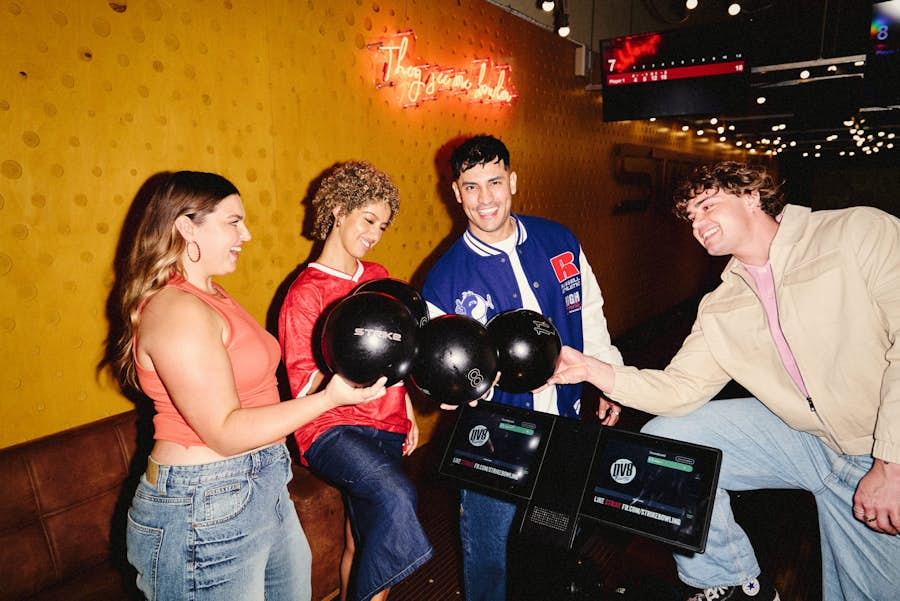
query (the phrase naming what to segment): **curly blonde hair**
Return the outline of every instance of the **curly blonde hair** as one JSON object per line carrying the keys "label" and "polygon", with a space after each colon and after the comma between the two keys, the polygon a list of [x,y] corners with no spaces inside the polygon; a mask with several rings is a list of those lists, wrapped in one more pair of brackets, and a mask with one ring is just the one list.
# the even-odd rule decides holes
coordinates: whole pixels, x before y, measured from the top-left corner
{"label": "curly blonde hair", "polygon": [[390,176],[364,161],[351,161],[339,165],[324,178],[312,201],[312,205],[315,210],[315,219],[312,232],[314,239],[325,240],[334,225],[334,210],[339,208],[339,214],[347,215],[356,209],[374,203],[385,203],[390,207],[391,215],[389,223],[399,211],[399,193]]}
{"label": "curly blonde hair", "polygon": [[731,161],[723,161],[714,164],[697,167],[690,176],[675,189],[674,196],[675,203],[674,212],[680,218],[688,220],[687,205],[692,199],[707,190],[720,190],[737,195],[747,194],[755,191],[759,193],[761,210],[775,218],[783,209],[785,202],[781,186],[768,172],[765,166]]}

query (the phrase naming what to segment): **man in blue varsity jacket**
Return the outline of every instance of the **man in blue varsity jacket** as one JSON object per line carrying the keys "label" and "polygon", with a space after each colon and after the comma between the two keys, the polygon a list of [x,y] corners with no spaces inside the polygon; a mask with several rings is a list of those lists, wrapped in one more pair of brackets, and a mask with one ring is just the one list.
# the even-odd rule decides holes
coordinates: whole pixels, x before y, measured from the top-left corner
{"label": "man in blue varsity jacket", "polygon": [[[546,219],[511,214],[512,198],[517,188],[517,174],[510,170],[510,154],[503,142],[491,136],[473,136],[452,152],[453,191],[467,218],[468,229],[430,270],[422,290],[432,316],[448,313],[464,314],[485,323],[495,314],[519,308],[531,309],[551,319],[564,343],[606,362],[622,365],[622,357],[610,340],[603,311],[603,300],[599,285],[576,237],[566,227]],[[466,601],[506,601],[506,549],[508,534],[517,507],[513,504],[463,489],[461,493],[460,521]],[[494,389],[490,401],[576,418],[580,417],[581,386],[552,386],[537,394],[527,393],[516,394]],[[605,426],[617,423],[620,407],[602,398],[598,414]]]}

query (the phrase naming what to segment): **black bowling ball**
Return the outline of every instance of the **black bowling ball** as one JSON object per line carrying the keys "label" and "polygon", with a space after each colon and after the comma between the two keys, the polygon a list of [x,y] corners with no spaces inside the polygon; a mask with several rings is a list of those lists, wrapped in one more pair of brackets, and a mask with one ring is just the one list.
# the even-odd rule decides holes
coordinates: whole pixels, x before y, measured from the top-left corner
{"label": "black bowling ball", "polygon": [[369,386],[382,376],[388,377],[387,386],[403,379],[411,370],[417,354],[417,323],[403,303],[385,294],[376,292],[363,292],[345,297],[330,311],[323,326],[321,343],[324,360],[329,369],[359,386]]}
{"label": "black bowling ball", "polygon": [[466,316],[447,314],[431,320],[419,329],[418,336],[420,351],[411,374],[413,382],[427,395],[436,401],[450,405],[457,405],[480,398],[490,389],[497,374],[497,351],[483,325],[477,321]]}
{"label": "black bowling ball", "polygon": [[525,309],[518,309],[497,314],[487,322],[487,330],[498,351],[498,365],[501,375],[497,386],[502,390],[515,393],[527,392],[542,386],[553,373],[561,347],[561,341],[557,330],[549,320],[539,313]]}
{"label": "black bowling ball", "polygon": [[428,312],[426,303],[418,291],[407,283],[401,280],[392,278],[380,278],[361,283],[354,291],[354,293],[368,291],[381,292],[402,302],[412,314],[420,327],[428,321]]}

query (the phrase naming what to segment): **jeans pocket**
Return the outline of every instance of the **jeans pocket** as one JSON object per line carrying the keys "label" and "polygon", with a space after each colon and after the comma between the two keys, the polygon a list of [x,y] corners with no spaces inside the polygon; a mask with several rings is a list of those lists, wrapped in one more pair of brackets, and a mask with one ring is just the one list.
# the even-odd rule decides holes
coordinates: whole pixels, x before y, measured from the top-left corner
{"label": "jeans pocket", "polygon": [[127,559],[137,572],[136,584],[149,601],[154,601],[157,597],[157,581],[159,565],[159,556],[163,538],[163,530],[137,523],[129,510],[127,517],[126,537]]}
{"label": "jeans pocket", "polygon": [[219,481],[202,491],[202,513],[196,527],[209,527],[229,521],[239,515],[249,503],[252,492],[252,487],[250,478],[244,476],[228,481]]}

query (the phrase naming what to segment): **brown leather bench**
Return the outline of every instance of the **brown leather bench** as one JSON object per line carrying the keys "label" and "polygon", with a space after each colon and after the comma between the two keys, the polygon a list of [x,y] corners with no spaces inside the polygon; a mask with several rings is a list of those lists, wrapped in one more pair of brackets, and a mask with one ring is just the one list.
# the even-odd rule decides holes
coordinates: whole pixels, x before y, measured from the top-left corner
{"label": "brown leather bench", "polygon": [[[134,576],[125,558],[124,529],[126,514],[136,484],[145,467],[151,438],[149,429],[138,425],[138,412],[132,411],[0,450],[0,600],[129,600],[142,598],[133,585]],[[313,600],[333,598],[339,586],[338,568],[343,541],[343,509],[339,492],[296,464],[290,491],[313,552]]]}

